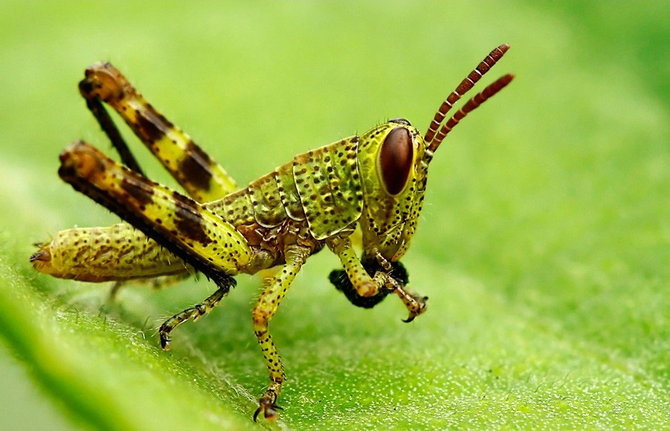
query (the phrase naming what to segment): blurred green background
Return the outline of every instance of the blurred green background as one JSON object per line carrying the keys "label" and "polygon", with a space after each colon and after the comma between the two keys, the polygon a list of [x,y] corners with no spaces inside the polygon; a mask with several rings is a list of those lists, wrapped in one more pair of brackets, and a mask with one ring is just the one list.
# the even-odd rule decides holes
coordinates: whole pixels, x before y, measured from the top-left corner
{"label": "blurred green background", "polygon": [[[670,266],[670,125],[670,9],[665,2],[340,2],[32,2],[3,0],[0,4],[0,201],[0,334],[6,345],[0,352],[0,429],[244,429],[258,427],[293,429],[607,429],[667,427],[670,416]],[[414,245],[405,259],[413,288],[430,297],[429,311],[409,326],[400,322],[406,311],[393,299],[372,310],[354,309],[325,279],[337,260],[326,251],[310,259],[271,325],[287,367],[288,381],[280,402],[285,408],[279,423],[254,425],[249,419],[267,378],[251,329],[250,311],[259,280],[240,276],[238,287],[210,317],[178,329],[172,353],[159,352],[155,330],[164,318],[205,297],[213,287],[205,281],[190,280],[160,292],[129,286],[115,304],[106,303],[108,287],[53,279],[33,273],[27,261],[34,243],[65,227],[111,224],[116,218],[57,180],[57,155],[66,144],[82,137],[112,152],[75,89],[86,65],[105,59],[119,67],[156,107],[187,131],[243,185],[299,153],[365,130],[389,118],[406,117],[423,131],[442,99],[492,48],[506,41],[513,48],[486,80],[513,71],[518,79],[454,131],[432,162],[426,204]],[[154,179],[175,185],[137,143],[136,154]]]}

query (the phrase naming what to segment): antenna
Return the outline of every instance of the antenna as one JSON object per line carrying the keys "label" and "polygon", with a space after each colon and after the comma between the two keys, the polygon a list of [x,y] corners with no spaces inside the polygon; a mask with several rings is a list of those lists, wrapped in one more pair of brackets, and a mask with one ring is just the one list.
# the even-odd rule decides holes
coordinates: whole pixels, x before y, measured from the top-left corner
{"label": "antenna", "polygon": [[[426,132],[424,139],[431,148],[437,148],[441,141],[433,143],[437,132],[445,118],[447,113],[460,98],[472,88],[481,78],[485,74],[499,61],[510,47],[508,44],[502,44],[491,51],[483,61],[473,70],[469,74],[443,102],[436,113]],[[478,106],[510,82],[513,76],[505,75],[510,77],[506,78],[507,82],[494,91],[482,100],[466,112],[463,116]],[[460,117],[451,127],[455,126],[462,117]],[[447,130],[442,137],[442,140],[448,132]],[[487,90],[494,85],[492,84]],[[504,77],[499,80],[503,80]]]}
{"label": "antenna", "polygon": [[446,123],[444,123],[427,148],[432,152],[434,152],[449,132],[469,113],[478,107],[505,87],[513,80],[514,76],[513,74],[506,74],[486,87],[483,91],[477,94],[466,102],[463,107],[453,114]]}

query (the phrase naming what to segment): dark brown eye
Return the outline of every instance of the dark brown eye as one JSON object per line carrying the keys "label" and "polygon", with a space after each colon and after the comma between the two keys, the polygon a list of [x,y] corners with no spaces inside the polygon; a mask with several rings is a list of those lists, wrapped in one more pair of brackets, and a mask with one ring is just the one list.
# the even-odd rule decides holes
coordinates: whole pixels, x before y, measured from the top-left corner
{"label": "dark brown eye", "polygon": [[408,179],[412,167],[413,159],[413,147],[408,130],[401,127],[395,127],[387,136],[381,147],[379,158],[379,164],[381,172],[381,177],[387,192],[392,195],[396,195],[402,191]]}

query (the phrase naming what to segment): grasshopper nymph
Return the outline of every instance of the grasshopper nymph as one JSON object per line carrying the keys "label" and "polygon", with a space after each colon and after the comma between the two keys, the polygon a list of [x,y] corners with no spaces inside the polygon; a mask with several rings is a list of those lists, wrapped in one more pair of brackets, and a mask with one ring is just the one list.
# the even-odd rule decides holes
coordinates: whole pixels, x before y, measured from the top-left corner
{"label": "grasshopper nymph", "polygon": [[[88,68],[78,87],[89,108],[118,151],[123,164],[117,163],[83,140],[69,146],[60,154],[59,176],[77,190],[119,215],[125,222],[108,227],[68,229],[57,233],[51,241],[42,243],[30,259],[36,269],[52,276],[94,282],[181,277],[197,270],[216,283],[217,290],[204,301],[171,317],[158,329],[162,348],[169,349],[171,331],[187,320],[196,320],[212,310],[235,284],[234,275],[280,266],[277,272],[263,281],[263,289],[252,312],[254,329],[269,371],[270,383],[259,401],[254,417],[274,418],[277,414],[277,401],[285,376],[280,357],[267,327],[296,275],[309,256],[327,247],[337,255],[344,269],[331,272],[330,280],[354,305],[371,308],[392,292],[396,294],[409,311],[408,322],[425,311],[426,298],[407,289],[408,274],[400,263],[415,232],[425,193],[429,163],[443,139],[465,116],[511,82],[513,75],[504,75],[469,100],[448,119],[446,113],[508,51],[509,45],[502,45],[491,51],[442,103],[423,137],[406,119],[393,119],[359,136],[353,136],[297,156],[242,188],[237,188],[231,176],[181,130],[157,112],[111,63],[98,63]],[[103,105],[112,107],[185,190],[189,197],[146,178]],[[357,255],[349,238],[357,228],[362,232],[362,256]]]}

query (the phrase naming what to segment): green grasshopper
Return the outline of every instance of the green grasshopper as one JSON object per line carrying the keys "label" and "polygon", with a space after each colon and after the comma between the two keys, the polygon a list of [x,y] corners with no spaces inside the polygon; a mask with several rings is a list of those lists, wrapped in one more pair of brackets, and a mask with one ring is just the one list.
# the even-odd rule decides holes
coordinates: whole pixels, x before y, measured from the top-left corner
{"label": "green grasshopper", "polygon": [[[407,289],[408,275],[400,262],[415,232],[425,193],[429,163],[443,139],[466,115],[510,83],[514,75],[504,75],[469,100],[447,120],[446,113],[510,48],[503,44],[492,51],[442,103],[423,137],[406,119],[393,119],[359,136],[353,136],[300,155],[240,189],[222,167],[206,154],[189,136],[157,112],[112,64],[99,63],[89,67],[78,87],[89,108],[118,151],[123,164],[117,163],[89,144],[79,140],[60,153],[59,176],[71,186],[117,214],[126,222],[107,227],[70,229],[58,232],[50,242],[42,243],[30,259],[37,270],[56,277],[95,282],[182,277],[198,270],[214,282],[218,289],[204,301],[171,317],[158,329],[162,349],[170,349],[170,332],[185,321],[198,319],[213,309],[235,284],[234,275],[278,267],[277,273],[264,279],[263,288],[252,313],[254,330],[269,371],[270,383],[259,401],[254,420],[262,413],[266,419],[277,416],[277,400],[285,378],[283,366],[267,327],[291,284],[308,257],[326,247],[337,255],[344,269],[331,272],[330,280],[354,305],[371,308],[391,293],[395,293],[409,311],[408,323],[426,310],[426,298]],[[103,105],[112,107],[186,191],[190,198],[146,178]],[[355,253],[350,236],[358,229],[362,234],[362,257]]]}

